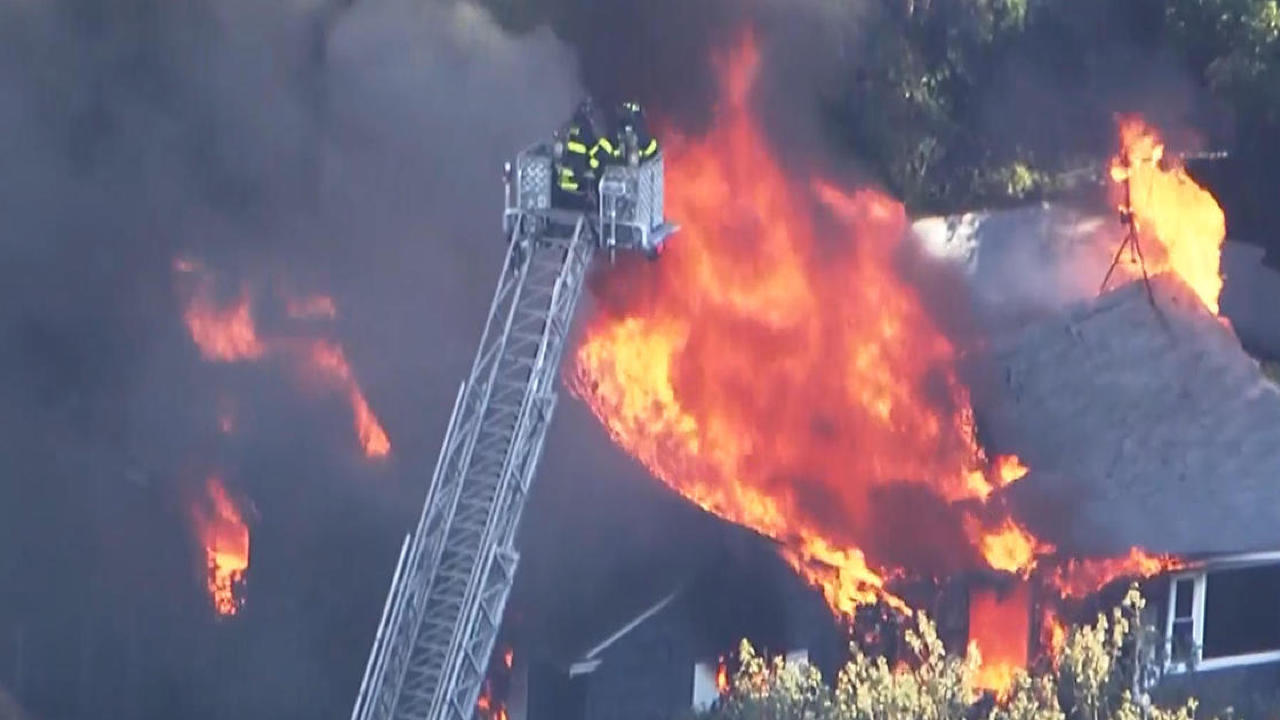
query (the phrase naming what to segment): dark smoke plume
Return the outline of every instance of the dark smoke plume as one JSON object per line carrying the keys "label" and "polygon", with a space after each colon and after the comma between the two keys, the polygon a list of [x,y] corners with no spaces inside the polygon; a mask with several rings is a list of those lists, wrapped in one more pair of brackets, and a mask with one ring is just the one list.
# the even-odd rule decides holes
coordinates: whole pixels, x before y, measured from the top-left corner
{"label": "dark smoke plume", "polygon": [[[815,96],[839,89],[862,52],[871,3],[773,0],[486,0],[507,31],[475,4],[442,0],[0,0],[0,602],[0,678],[37,717],[338,717],[350,707],[401,535],[417,513],[457,382],[467,373],[503,251],[498,216],[501,165],[515,150],[556,128],[584,88],[608,101],[632,95],[684,130],[705,128],[715,87],[715,53],[753,24],[767,59],[760,104],[785,163],[847,172],[852,157],[830,151]],[[552,628],[571,627],[607,593],[636,596],[696,564],[716,525],[656,486],[614,448],[581,406],[562,402],[525,523],[525,556],[515,622]],[[395,448],[387,463],[367,464],[353,451],[348,412],[338,400],[300,395],[276,364],[214,366],[200,360],[182,326],[172,267],[177,256],[198,257],[214,270],[229,298],[247,284],[266,294],[280,284],[333,295],[340,311],[334,330]],[[242,616],[213,624],[186,507],[208,472],[216,471],[253,506],[252,559]],[[244,428],[230,440],[213,431],[213,415],[224,394],[237,402]],[[264,328],[289,330],[264,310]]]}
{"label": "dark smoke plume", "polygon": [[[346,7],[294,2],[1,0],[0,10],[0,412],[0,678],[37,717],[241,717],[338,716],[351,706],[399,539],[422,497],[454,388],[469,365],[503,249],[499,228],[500,165],[515,150],[557,127],[579,94],[574,58],[547,31],[509,38],[474,4],[365,0]],[[264,330],[289,331],[272,318],[271,291],[282,284],[335,296],[340,314],[334,330],[395,446],[389,462],[368,464],[356,454],[341,399],[297,393],[283,363],[214,365],[201,361],[183,327],[173,268],[175,257],[198,257],[216,275],[228,299],[245,286],[258,291]],[[207,474],[215,472],[250,506],[252,548],[244,611],[231,621],[213,623],[187,507]],[[562,487],[606,482],[628,466],[606,452],[592,465],[545,462]],[[214,415],[225,395],[238,407],[239,432],[225,439],[214,430]],[[587,423],[569,420],[559,432],[581,434]]]}

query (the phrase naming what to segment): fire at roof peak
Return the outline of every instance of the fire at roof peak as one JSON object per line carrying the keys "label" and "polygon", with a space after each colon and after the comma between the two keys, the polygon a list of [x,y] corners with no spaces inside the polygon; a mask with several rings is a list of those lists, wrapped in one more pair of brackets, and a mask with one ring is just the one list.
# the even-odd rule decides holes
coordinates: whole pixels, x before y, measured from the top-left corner
{"label": "fire at roof peak", "polygon": [[[1141,246],[1141,255],[1133,259],[1146,264],[1146,272],[1153,275],[1168,271],[1175,273],[1188,285],[1211,312],[1217,315],[1223,283],[1220,266],[1222,249],[1226,231],[1225,216],[1214,197],[1191,178],[1181,164],[1169,162],[1165,154],[1165,145],[1158,131],[1138,116],[1124,116],[1119,121],[1120,147],[1110,166],[1111,190],[1114,201],[1124,217],[1131,218]],[[1130,278],[1140,277],[1142,269],[1135,261],[1124,265]]]}

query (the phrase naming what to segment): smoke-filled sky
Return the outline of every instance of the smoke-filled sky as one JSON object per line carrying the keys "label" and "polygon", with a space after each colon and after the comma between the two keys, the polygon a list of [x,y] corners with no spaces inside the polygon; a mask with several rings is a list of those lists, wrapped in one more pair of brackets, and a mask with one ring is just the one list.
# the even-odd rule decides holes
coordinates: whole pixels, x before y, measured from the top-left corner
{"label": "smoke-filled sky", "polygon": [[[0,472],[0,685],[11,685],[39,717],[334,717],[350,708],[399,539],[424,491],[454,388],[468,366],[504,248],[499,230],[502,163],[513,150],[554,129],[579,95],[575,57],[546,31],[508,38],[472,5],[400,0],[362,0],[344,11],[299,2],[231,0],[95,2],[2,0],[0,15]],[[373,464],[357,456],[343,400],[297,392],[283,363],[219,366],[203,363],[185,332],[172,265],[177,256],[201,258],[229,296],[248,286],[263,300],[260,324],[270,329],[272,289],[332,293],[340,313],[333,329],[395,447],[391,460]],[[206,476],[215,471],[249,508],[253,554],[242,615],[214,624],[188,512]],[[596,485],[629,468],[614,451],[589,450],[593,463],[544,463],[564,487]],[[555,441],[609,449],[593,426],[569,411]],[[215,415],[225,402],[236,407],[238,434],[226,439],[215,431]]]}
{"label": "smoke-filled sky", "polygon": [[[0,0],[0,678],[40,717],[329,717],[349,712],[401,535],[417,512],[454,392],[471,360],[504,248],[499,230],[500,168],[513,151],[556,128],[586,87],[606,98],[622,87],[684,126],[706,122],[714,80],[707,49],[735,35],[746,16],[766,19],[768,124],[800,161],[828,160],[811,99],[859,49],[861,4],[662,0],[531,3],[532,28],[508,35],[475,5],[444,0]],[[555,627],[588,603],[547,601],[641,587],[716,536],[713,524],[644,477],[576,402],[562,402],[526,522],[524,563],[516,605],[531,626]],[[342,398],[297,392],[283,363],[216,366],[202,361],[185,332],[172,264],[177,257],[199,258],[215,273],[227,298],[247,287],[261,294],[263,328],[288,331],[268,306],[278,288],[332,294],[339,310],[332,328],[395,448],[385,463],[359,458]],[[214,623],[188,511],[206,476],[216,471],[249,509],[253,552],[242,616]],[[237,407],[237,434],[216,433],[215,415],[226,402]]]}

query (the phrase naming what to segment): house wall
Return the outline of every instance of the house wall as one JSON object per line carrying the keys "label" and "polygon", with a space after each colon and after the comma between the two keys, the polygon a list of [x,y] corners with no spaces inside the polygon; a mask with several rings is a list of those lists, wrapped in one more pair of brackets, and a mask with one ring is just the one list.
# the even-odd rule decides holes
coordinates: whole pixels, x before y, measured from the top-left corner
{"label": "house wall", "polygon": [[[512,704],[509,716],[511,720],[581,720],[586,717],[585,702],[588,676],[571,677],[564,669],[548,662],[535,662],[529,664],[526,675],[527,679],[522,699]],[[523,709],[523,715],[516,711]]]}
{"label": "house wall", "polygon": [[[1182,704],[1189,698],[1196,697],[1198,705],[1197,717],[1221,716],[1227,709],[1233,710],[1236,716],[1251,720],[1269,720],[1280,717],[1280,661],[1213,669],[1195,669],[1185,672],[1171,672],[1164,675],[1151,693],[1154,703],[1167,707]],[[1142,590],[1148,602],[1148,622],[1154,622],[1162,636],[1166,629],[1170,596],[1170,577],[1161,577],[1143,583]],[[1234,567],[1270,567],[1271,563],[1238,565]],[[1208,568],[1211,592],[1214,567],[1212,563]]]}
{"label": "house wall", "polygon": [[[600,666],[585,678],[584,720],[671,720],[692,704],[693,668],[700,657],[695,647],[693,629],[681,619],[682,604],[674,603],[630,632],[602,654]],[[529,720],[552,720],[532,716]]]}
{"label": "house wall", "polygon": [[802,650],[825,675],[834,671],[847,653],[847,639],[818,591],[806,585],[766,545],[763,553],[747,551],[708,572],[684,590],[674,601],[635,627],[593,658],[601,661],[592,672],[583,676],[583,711],[581,715],[538,716],[533,707],[534,688],[530,688],[530,720],[671,720],[692,711],[695,667],[699,663],[715,663],[720,656],[728,657],[730,670],[741,639],[748,638],[761,652],[771,655]]}
{"label": "house wall", "polygon": [[1232,708],[1236,716],[1249,720],[1271,720],[1280,716],[1280,664],[1269,664],[1196,672],[1166,676],[1152,693],[1153,701],[1165,707],[1183,703],[1189,696],[1198,699],[1197,717],[1220,717],[1227,708]]}

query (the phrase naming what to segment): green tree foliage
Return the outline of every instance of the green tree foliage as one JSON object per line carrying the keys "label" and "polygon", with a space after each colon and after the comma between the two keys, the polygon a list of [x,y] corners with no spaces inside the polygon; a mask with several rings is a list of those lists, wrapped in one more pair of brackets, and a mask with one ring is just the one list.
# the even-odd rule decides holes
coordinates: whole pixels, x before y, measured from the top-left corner
{"label": "green tree foliage", "polygon": [[1212,89],[1232,102],[1248,121],[1257,124],[1271,124],[1280,120],[1280,4],[1275,0],[1172,0],[1165,10],[1170,39],[1183,51],[1188,62],[1195,71],[1201,73]]}
{"label": "green tree foliage", "polygon": [[905,638],[913,659],[894,668],[882,657],[869,657],[853,646],[852,656],[830,687],[815,668],[806,663],[789,665],[780,658],[766,661],[745,640],[740,647],[740,666],[724,696],[701,718],[705,720],[1144,720],[1193,720],[1196,702],[1169,709],[1145,707],[1132,694],[1136,654],[1151,641],[1142,622],[1144,603],[1135,587],[1117,609],[1099,616],[1093,625],[1072,629],[1052,668],[1031,674],[1019,673],[1007,697],[984,710],[974,683],[980,661],[979,657],[960,658],[948,655],[931,622],[921,615]]}
{"label": "green tree foliage", "polygon": [[[1150,88],[1119,86],[1143,82],[1144,74],[1124,75],[1127,63],[1153,63],[1167,70],[1183,69],[1231,110],[1237,128],[1232,146],[1248,186],[1271,187],[1280,181],[1280,48],[1280,0],[862,0],[844,3],[860,37],[837,86],[823,86],[817,99],[833,139],[868,168],[915,213],[945,212],[1011,203],[1060,192],[1081,165],[1105,162],[1112,138],[1111,112],[1133,110],[1125,102]],[[599,28],[623,19],[592,0],[477,0],[490,8],[506,27],[523,30],[548,22],[567,41],[587,47]],[[1039,98],[1067,89],[1075,95],[1023,108],[1018,83],[1046,83]],[[1262,228],[1270,223],[1271,196],[1260,190],[1250,206]],[[1051,116],[1085,104],[1096,105],[1043,133],[1037,127]],[[671,34],[683,38],[689,18],[664,3],[659,10],[638,2],[645,12],[666,12],[679,29]],[[1015,116],[1010,123],[992,122],[992,114]],[[1009,133],[1010,124],[1030,131]]]}
{"label": "green tree foliage", "polygon": [[885,1],[866,34],[868,46],[865,64],[854,71],[855,85],[830,104],[834,130],[878,170],[889,188],[913,206],[957,206],[979,197],[1022,198],[1038,191],[1047,179],[1024,149],[991,142],[982,134],[980,116],[984,84],[1023,34],[1028,18],[1027,0],[969,0],[965,2],[891,2]]}
{"label": "green tree foliage", "polygon": [[[887,186],[916,211],[937,212],[1017,201],[1062,190],[1065,173],[1081,163],[1083,150],[1062,137],[1056,147],[1024,147],[997,128],[991,128],[982,103],[1011,91],[1008,74],[1019,68],[1040,68],[1047,78],[1057,72],[1080,77],[1086,85],[1108,74],[1107,43],[1150,57],[1180,57],[1193,80],[1198,80],[1235,112],[1238,147],[1255,147],[1280,131],[1280,4],[1275,0],[1189,0],[1109,2],[1086,0],[989,0],[919,1],[881,0],[867,62],[852,73],[857,79],[828,102],[833,133],[876,169]],[[1109,30],[1105,36],[1079,30],[1083,27]],[[1025,122],[1034,123],[1036,109],[1029,109]]]}

